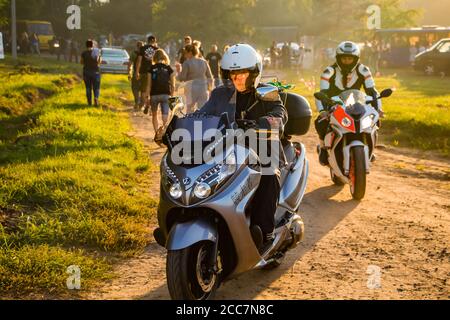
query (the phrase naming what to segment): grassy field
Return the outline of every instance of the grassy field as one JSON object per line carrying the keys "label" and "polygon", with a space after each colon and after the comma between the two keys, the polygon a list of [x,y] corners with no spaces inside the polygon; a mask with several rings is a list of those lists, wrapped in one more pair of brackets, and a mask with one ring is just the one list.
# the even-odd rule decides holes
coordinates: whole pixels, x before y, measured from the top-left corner
{"label": "grassy field", "polygon": [[149,195],[144,188],[150,172],[157,169],[150,161],[141,144],[127,135],[131,128],[120,98],[130,98],[127,79],[123,76],[104,76],[102,84],[102,108],[88,107],[85,103],[84,90],[80,79],[72,73],[81,69],[77,66],[46,60],[25,59],[15,66],[8,62],[0,64],[0,75],[3,79],[0,85],[0,297],[39,292],[57,294],[73,294],[66,289],[67,268],[72,265],[80,266],[82,276],[82,288],[86,288],[94,282],[110,277],[111,266],[115,258],[138,252],[148,244],[151,232],[149,222],[155,212],[157,195]]}
{"label": "grassy field", "polygon": [[[382,142],[397,147],[410,147],[425,151],[433,151],[445,157],[450,157],[450,76],[443,79],[436,77],[427,77],[412,71],[404,70],[386,70],[383,76],[376,78],[377,87],[380,91],[387,88],[395,88],[396,90],[392,97],[383,100],[384,110],[387,116],[382,122],[380,137]],[[313,103],[313,90],[307,87],[300,77],[289,72],[285,80],[296,83],[296,91],[306,96]],[[311,82],[314,76],[317,89],[319,86],[318,77],[310,73],[305,75],[306,82]]]}

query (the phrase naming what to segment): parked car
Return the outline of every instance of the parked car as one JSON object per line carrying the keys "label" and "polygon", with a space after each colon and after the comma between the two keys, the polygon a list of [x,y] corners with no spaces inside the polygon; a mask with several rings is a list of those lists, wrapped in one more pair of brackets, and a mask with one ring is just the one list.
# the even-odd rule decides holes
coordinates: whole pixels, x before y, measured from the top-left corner
{"label": "parked car", "polygon": [[450,38],[446,38],[441,40],[435,44],[429,49],[423,52],[418,54],[415,58],[414,66],[415,70],[423,72],[428,75],[437,74],[443,74],[450,75]]}
{"label": "parked car", "polygon": [[102,48],[101,51],[102,62],[100,66],[101,73],[111,73],[124,74],[128,74],[128,65],[130,57],[127,51],[121,48]]}

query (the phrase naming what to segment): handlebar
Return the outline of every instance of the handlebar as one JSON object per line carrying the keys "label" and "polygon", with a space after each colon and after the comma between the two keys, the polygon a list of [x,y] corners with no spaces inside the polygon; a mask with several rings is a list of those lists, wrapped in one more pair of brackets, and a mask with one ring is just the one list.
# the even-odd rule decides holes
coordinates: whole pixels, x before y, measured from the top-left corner
{"label": "handlebar", "polygon": [[[314,96],[317,100],[321,101],[324,106],[328,109],[330,109],[335,106],[341,103],[330,98],[323,92],[318,92],[314,94]],[[365,103],[368,104],[374,103],[374,99],[379,100],[381,99],[390,97],[393,93],[395,89],[384,89],[376,98],[371,96],[366,96]]]}
{"label": "handlebar", "polygon": [[240,129],[246,130],[250,129],[254,129],[256,130],[258,129],[258,125],[256,121],[255,120],[241,119],[236,119],[236,123]]}

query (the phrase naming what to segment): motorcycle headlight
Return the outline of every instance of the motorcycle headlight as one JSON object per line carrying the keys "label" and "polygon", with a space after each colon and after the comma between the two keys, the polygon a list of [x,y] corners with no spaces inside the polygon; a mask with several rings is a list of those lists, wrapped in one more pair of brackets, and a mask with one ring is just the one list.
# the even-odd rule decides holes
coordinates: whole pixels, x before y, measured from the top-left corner
{"label": "motorcycle headlight", "polygon": [[182,189],[180,184],[178,183],[174,183],[170,188],[169,193],[172,198],[177,199],[181,198],[182,194]]}
{"label": "motorcycle headlight", "polygon": [[361,130],[363,130],[367,129],[371,127],[373,123],[373,116],[372,115],[365,117],[361,122]]}
{"label": "motorcycle headlight", "polygon": [[352,124],[351,120],[347,117],[344,117],[341,122],[342,126],[346,128],[350,127]]}
{"label": "motorcycle headlight", "polygon": [[199,199],[205,199],[209,197],[211,193],[212,190],[209,184],[203,182],[198,184],[197,184],[194,190],[194,195]]}

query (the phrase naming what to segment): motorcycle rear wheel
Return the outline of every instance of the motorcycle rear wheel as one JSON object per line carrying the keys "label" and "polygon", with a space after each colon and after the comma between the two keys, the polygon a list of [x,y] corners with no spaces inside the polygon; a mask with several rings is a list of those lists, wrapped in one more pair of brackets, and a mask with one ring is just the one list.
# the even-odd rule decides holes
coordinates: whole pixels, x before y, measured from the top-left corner
{"label": "motorcycle rear wheel", "polygon": [[206,268],[208,257],[213,247],[212,243],[206,242],[201,242],[185,249],[174,251],[169,251],[167,255],[167,261],[166,270],[168,287],[170,295],[173,300],[208,300],[212,299],[219,285],[219,278],[216,274],[209,272]]}
{"label": "motorcycle rear wheel", "polygon": [[364,148],[360,146],[356,147],[351,149],[350,171],[350,188],[353,199],[357,200],[361,200],[364,198],[366,189],[366,176],[365,159]]}

